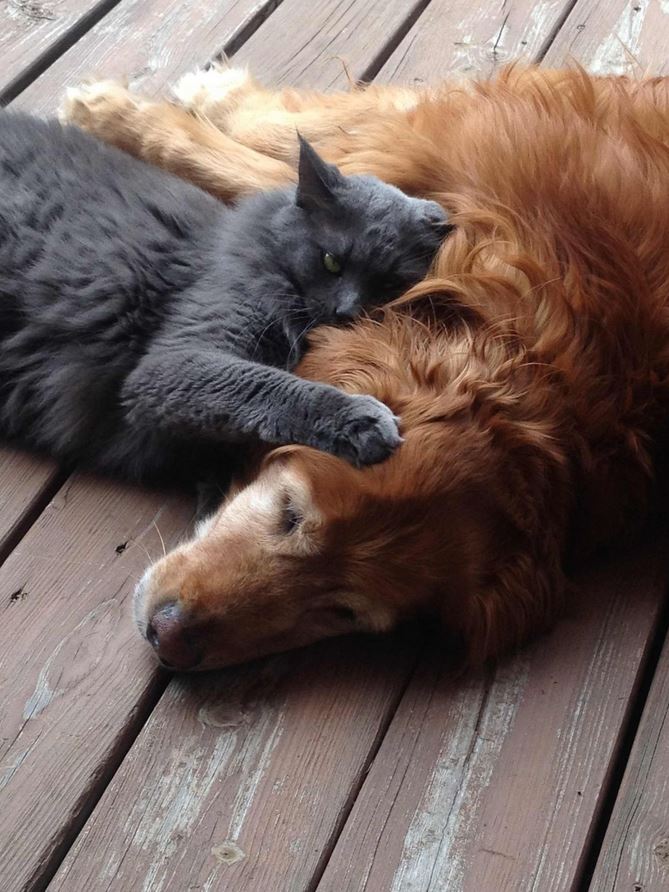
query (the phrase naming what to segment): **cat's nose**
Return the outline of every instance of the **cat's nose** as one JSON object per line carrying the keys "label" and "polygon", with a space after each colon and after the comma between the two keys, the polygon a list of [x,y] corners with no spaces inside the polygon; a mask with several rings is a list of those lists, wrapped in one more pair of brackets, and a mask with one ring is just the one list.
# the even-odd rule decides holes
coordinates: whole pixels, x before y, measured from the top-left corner
{"label": "cat's nose", "polygon": [[450,228],[443,225],[448,224],[449,215],[442,206],[436,202],[420,199],[418,199],[425,211],[428,222],[436,227],[443,227],[445,232]]}
{"label": "cat's nose", "polygon": [[352,305],[343,305],[336,308],[334,314],[336,322],[343,323],[352,321],[359,315],[360,309],[356,303]]}
{"label": "cat's nose", "polygon": [[201,661],[202,655],[185,621],[183,612],[178,602],[169,602],[156,610],[147,624],[146,631],[146,639],[152,646],[161,663],[168,668],[179,670],[186,670],[195,668]]}

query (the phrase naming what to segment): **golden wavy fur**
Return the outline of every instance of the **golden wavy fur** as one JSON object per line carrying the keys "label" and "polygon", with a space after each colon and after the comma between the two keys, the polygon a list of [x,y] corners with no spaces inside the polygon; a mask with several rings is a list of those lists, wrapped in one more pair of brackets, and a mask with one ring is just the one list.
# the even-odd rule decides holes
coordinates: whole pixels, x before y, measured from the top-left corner
{"label": "golden wavy fur", "polygon": [[359,471],[302,446],[272,452],[250,484],[236,492],[198,535],[150,569],[138,591],[137,612],[143,630],[166,604],[178,606],[178,622],[164,625],[159,655],[177,665],[220,665],[349,630],[386,629],[415,612],[434,613],[464,640],[471,660],[485,660],[526,639],[553,619],[564,598],[564,562],[574,545],[583,550],[627,536],[647,519],[664,434],[669,396],[669,81],[590,77],[583,72],[510,68],[494,81],[424,91],[379,87],[328,96],[266,91],[243,72],[216,69],[184,79],[177,91],[182,105],[150,103],[105,82],[79,89],[68,96],[66,115],[100,136],[193,180],[225,199],[294,178],[295,127],[347,172],[371,172],[413,194],[438,200],[452,213],[457,230],[444,244],[431,275],[390,309],[347,330],[325,329],[317,333],[299,373],[384,399],[401,417],[405,443],[387,463]]}

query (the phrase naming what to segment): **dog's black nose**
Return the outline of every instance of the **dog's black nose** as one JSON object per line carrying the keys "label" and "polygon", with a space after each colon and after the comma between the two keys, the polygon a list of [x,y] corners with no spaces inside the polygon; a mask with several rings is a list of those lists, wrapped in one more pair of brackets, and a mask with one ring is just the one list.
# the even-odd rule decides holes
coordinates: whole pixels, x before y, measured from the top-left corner
{"label": "dog's black nose", "polygon": [[202,656],[184,618],[183,612],[178,602],[171,602],[161,606],[152,616],[146,627],[146,637],[163,665],[169,668],[177,670],[186,670],[195,668],[201,661]]}

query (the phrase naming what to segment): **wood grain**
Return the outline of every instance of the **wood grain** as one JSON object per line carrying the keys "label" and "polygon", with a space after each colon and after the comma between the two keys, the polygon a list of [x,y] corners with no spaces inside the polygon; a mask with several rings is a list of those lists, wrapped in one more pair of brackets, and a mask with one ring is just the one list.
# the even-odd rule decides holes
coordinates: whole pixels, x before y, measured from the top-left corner
{"label": "wood grain", "polygon": [[97,881],[108,892],[140,888],[173,892],[189,889],[262,890],[293,892],[307,887],[356,790],[378,738],[396,704],[396,698],[413,659],[410,648],[391,639],[338,641],[222,673],[173,681],[53,882],[52,890],[84,889]]}
{"label": "wood grain", "polygon": [[203,3],[198,0],[124,0],[94,27],[16,99],[14,106],[43,114],[53,114],[57,108],[65,88],[91,78],[113,78],[127,80],[130,85],[149,95],[162,91],[188,69],[200,67],[222,50],[237,43],[252,25],[263,20],[277,4],[278,0],[228,0],[224,3]]}
{"label": "wood grain", "polygon": [[669,889],[669,639],[667,639],[658,665],[618,796],[608,826],[604,842],[589,892],[663,892]]}
{"label": "wood grain", "polygon": [[16,890],[37,881],[72,838],[104,779],[118,761],[117,750],[128,735],[133,736],[160,684],[155,664],[133,627],[129,601],[134,584],[146,565],[148,552],[155,560],[161,552],[160,534],[168,546],[176,541],[190,520],[191,507],[164,495],[143,493],[114,483],[79,476],[67,482],[0,569],[0,845],[0,872],[3,890]]}
{"label": "wood grain", "polygon": [[552,634],[498,669],[491,678],[471,677],[456,682],[443,671],[436,651],[425,661],[406,692],[364,784],[318,888],[320,892],[355,890],[482,892],[561,892],[575,888],[584,848],[600,804],[611,761],[621,734],[662,601],[668,567],[666,536],[653,545],[591,571],[581,581],[570,613]]}
{"label": "wood grain", "polygon": [[0,5],[0,56],[2,63],[0,70],[0,96],[11,91],[12,85],[19,81],[26,71],[36,66],[40,60],[57,50],[59,44],[66,44],[69,32],[79,32],[86,27],[86,21],[94,21],[97,15],[101,15],[114,4],[114,0],[8,0]]}
{"label": "wood grain", "polygon": [[571,0],[510,0],[506,2],[473,3],[468,0],[433,0],[406,38],[390,57],[379,73],[377,81],[421,84],[432,83],[446,76],[491,77],[503,65],[515,59],[533,60],[540,54],[569,7]]}
{"label": "wood grain", "polygon": [[57,486],[60,477],[55,463],[20,452],[0,447],[0,562],[4,559],[25,526],[30,523],[31,518]]}
{"label": "wood grain", "polygon": [[594,74],[606,74],[639,76],[649,73],[657,75],[669,72],[669,61],[667,53],[667,36],[669,32],[669,4],[664,0],[579,0],[546,55],[545,64],[556,66],[572,61],[578,62]]}
{"label": "wood grain", "polygon": [[256,76],[269,85],[285,84],[322,89],[346,89],[349,85],[346,66],[354,80],[359,79],[370,65],[383,54],[385,48],[393,43],[396,34],[421,11],[425,3],[418,0],[308,0],[285,0],[271,18],[257,31],[234,57],[236,63],[248,64]]}

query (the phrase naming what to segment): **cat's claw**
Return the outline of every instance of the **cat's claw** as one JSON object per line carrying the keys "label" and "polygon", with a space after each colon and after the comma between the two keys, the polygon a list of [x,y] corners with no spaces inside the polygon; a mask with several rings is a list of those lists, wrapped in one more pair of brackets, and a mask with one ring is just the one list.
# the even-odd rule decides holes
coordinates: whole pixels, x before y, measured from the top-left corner
{"label": "cat's claw", "polygon": [[383,403],[373,397],[366,395],[353,395],[349,398],[355,403],[341,421],[332,452],[358,467],[376,463],[387,459],[403,441],[399,429],[400,419]]}

